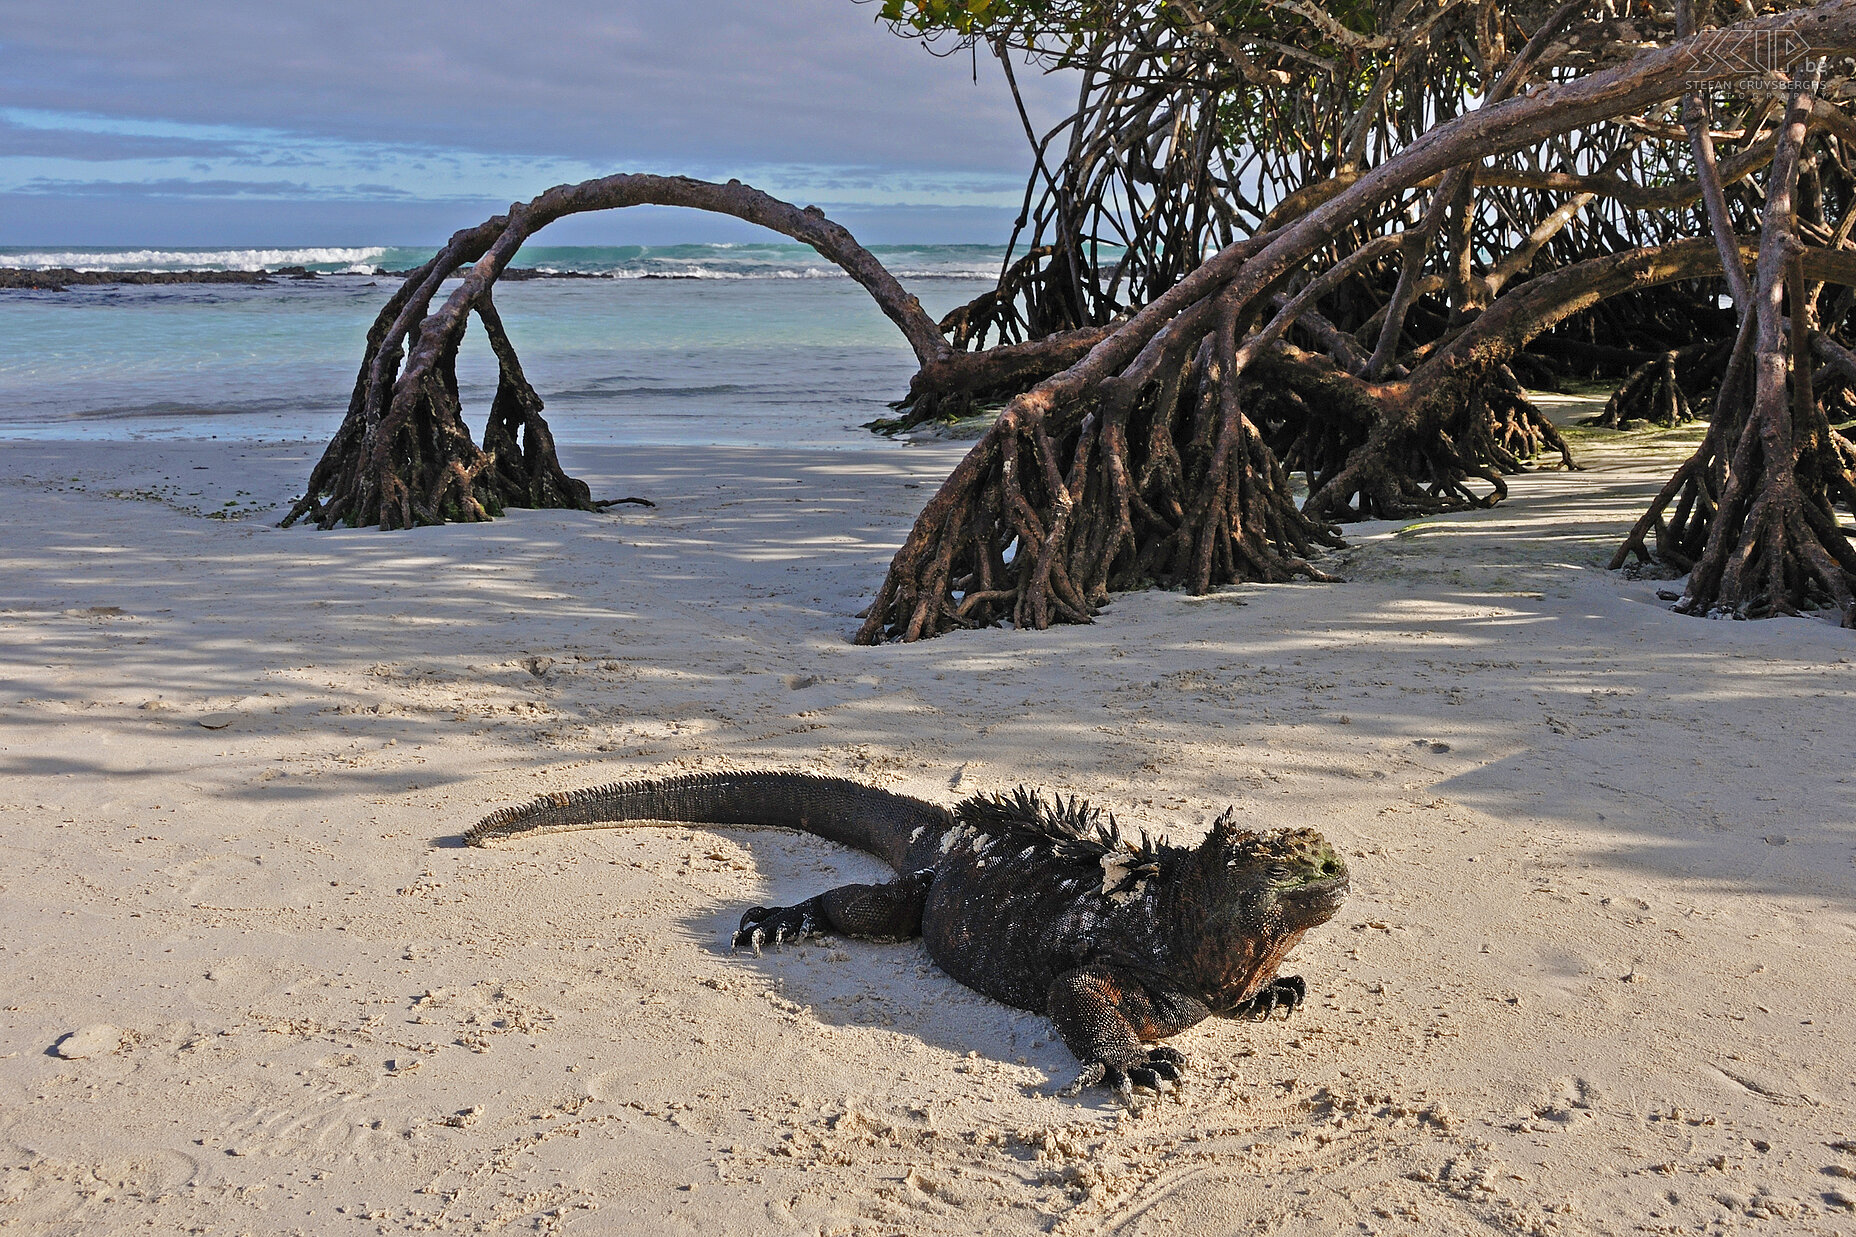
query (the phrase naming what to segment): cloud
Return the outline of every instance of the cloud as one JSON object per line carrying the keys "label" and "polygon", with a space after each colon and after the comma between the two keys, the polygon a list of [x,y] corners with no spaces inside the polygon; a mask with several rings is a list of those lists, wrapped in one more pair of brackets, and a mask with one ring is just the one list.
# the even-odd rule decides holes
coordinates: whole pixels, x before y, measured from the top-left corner
{"label": "cloud", "polygon": [[[608,170],[586,161],[420,146],[357,142],[272,130],[229,130],[226,126],[154,125],[117,118],[36,112],[28,125],[14,123],[0,133],[18,135],[18,151],[0,153],[0,193],[173,194],[178,183],[191,179],[205,186],[197,196],[221,196],[225,184],[261,182],[306,197],[415,197],[429,202],[525,199],[554,184],[576,182],[604,174]],[[1003,208],[1015,204],[1022,187],[1017,176],[970,172],[938,174],[888,168],[792,164],[729,165],[688,157],[661,171],[719,180],[734,175],[778,197],[828,204],[883,205],[904,203]],[[279,171],[289,171],[292,180],[277,179]],[[138,184],[150,187],[141,193],[130,192]]]}
{"label": "cloud", "polygon": [[13,193],[31,196],[108,197],[132,199],[155,198],[238,198],[366,200],[410,198],[404,191],[382,185],[318,186],[299,181],[259,181],[176,178],[138,181],[62,180],[36,177],[8,190]]}
{"label": "cloud", "polygon": [[[1026,165],[1025,138],[995,66],[980,62],[982,83],[974,85],[966,60],[936,59],[873,22],[874,8],[844,0],[724,0],[671,4],[626,0],[537,0],[514,10],[501,0],[455,0],[438,20],[429,6],[402,0],[300,0],[287,6],[213,2],[153,6],[144,0],[88,0],[84,5],[14,5],[0,56],[0,106],[206,125],[244,125],[344,140],[585,161],[607,171],[695,160],[728,168],[775,163],[836,164],[957,172],[1019,173]],[[1029,76],[1033,104],[1053,116],[1069,94]]]}
{"label": "cloud", "polygon": [[[121,203],[112,234],[134,232],[151,201],[284,202],[508,203],[550,186],[620,171],[651,171],[713,179],[741,178],[778,196],[839,210],[958,210],[977,220],[1016,210],[1029,163],[1024,133],[996,66],[981,58],[977,86],[966,59],[937,59],[872,22],[874,7],[845,0],[711,0],[667,5],[636,0],[535,0],[514,10],[503,0],[455,0],[437,20],[429,6],[406,0],[297,0],[287,7],[200,0],[183,5],[149,5],[143,0],[87,0],[86,5],[10,5],[0,49],[0,193],[17,201],[84,200],[90,228]],[[1068,106],[1074,84],[1020,72],[1034,114],[1053,119]],[[49,208],[33,215],[33,230],[59,217]],[[18,228],[0,220],[0,244]]]}
{"label": "cloud", "polygon": [[0,159],[36,157],[58,157],[87,162],[108,162],[129,159],[184,158],[226,155],[228,144],[215,141],[165,137],[149,137],[25,126],[0,116]]}

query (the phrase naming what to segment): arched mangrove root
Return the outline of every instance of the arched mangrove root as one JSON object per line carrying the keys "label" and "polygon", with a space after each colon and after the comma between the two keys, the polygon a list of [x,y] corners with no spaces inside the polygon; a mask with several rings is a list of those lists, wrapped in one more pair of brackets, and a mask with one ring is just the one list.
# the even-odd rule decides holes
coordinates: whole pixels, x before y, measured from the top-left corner
{"label": "arched mangrove root", "polygon": [[[908,339],[923,367],[952,358],[953,352],[916,300],[848,232],[814,208],[797,208],[734,180],[723,185],[677,177],[621,175],[556,188],[453,237],[434,258],[409,276],[376,318],[345,418],[283,525],[308,517],[321,527],[375,525],[383,529],[494,518],[509,506],[596,510],[587,486],[564,472],[536,390],[529,383],[492,301],[493,286],[524,241],[546,225],[567,215],[647,204],[679,206],[737,216],[811,245],[865,288]],[[465,425],[458,395],[455,358],[472,315],[483,323],[499,365],[499,383],[480,448]],[[436,311],[429,309],[442,284],[464,270],[463,282]]]}

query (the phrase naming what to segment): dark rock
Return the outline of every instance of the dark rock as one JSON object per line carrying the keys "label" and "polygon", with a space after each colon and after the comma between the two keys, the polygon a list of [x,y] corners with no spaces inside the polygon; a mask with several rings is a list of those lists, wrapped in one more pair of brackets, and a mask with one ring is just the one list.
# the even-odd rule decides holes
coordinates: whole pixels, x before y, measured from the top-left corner
{"label": "dark rock", "polygon": [[134,271],[119,272],[79,271],[67,268],[32,270],[0,267],[0,289],[62,291],[71,286],[194,284],[261,284],[270,282],[269,274],[261,271],[171,271],[166,272]]}

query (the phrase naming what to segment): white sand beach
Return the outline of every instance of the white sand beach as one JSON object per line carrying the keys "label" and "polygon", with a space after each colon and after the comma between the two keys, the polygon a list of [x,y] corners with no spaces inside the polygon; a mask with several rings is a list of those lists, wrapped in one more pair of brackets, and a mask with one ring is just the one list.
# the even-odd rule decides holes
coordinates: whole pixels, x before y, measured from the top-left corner
{"label": "white sand beach", "polygon": [[[275,529],[320,445],[0,443],[0,1228],[30,1234],[510,1232],[804,1234],[1856,1233],[1856,790],[1844,745],[1856,729],[1856,636],[1817,619],[1716,623],[1670,614],[1656,590],[1601,568],[1667,469],[1620,451],[1594,472],[1517,477],[1512,501],[1488,513],[1356,528],[1332,563],[1349,583],[1120,596],[1091,628],[979,632],[866,650],[847,640],[910,520],[963,447],[818,452],[708,448],[571,448],[566,463],[601,495],[644,494],[661,505],[394,533]],[[752,957],[725,945],[741,910],[879,874],[876,862],[796,833],[668,828],[571,833],[483,851],[456,841],[484,813],[550,791],[668,772],[753,767],[829,772],[941,801],[1022,783],[1078,793],[1182,841],[1231,803],[1248,824],[1317,826],[1350,857],[1353,896],[1291,959],[1311,998],[1292,1022],[1204,1024],[1177,1039],[1192,1068],[1184,1095],[1127,1115],[1103,1093],[1057,1098],[1077,1066],[1043,1018],[998,1006],[937,972],[919,946],[820,941]]]}

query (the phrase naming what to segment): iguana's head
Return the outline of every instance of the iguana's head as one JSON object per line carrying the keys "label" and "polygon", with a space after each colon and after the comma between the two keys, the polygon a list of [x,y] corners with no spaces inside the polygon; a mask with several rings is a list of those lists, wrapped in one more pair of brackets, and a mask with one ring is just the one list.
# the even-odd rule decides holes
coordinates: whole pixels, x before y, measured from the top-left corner
{"label": "iguana's head", "polygon": [[1200,847],[1200,861],[1208,876],[1217,873],[1209,883],[1221,893],[1225,910],[1251,931],[1268,933],[1305,931],[1331,918],[1347,895],[1349,880],[1346,866],[1337,851],[1316,830],[1304,829],[1268,834],[1236,829],[1222,820]]}
{"label": "iguana's head", "polygon": [[1191,874],[1180,891],[1191,900],[1192,939],[1185,942],[1208,993],[1232,1004],[1247,998],[1255,988],[1273,978],[1282,959],[1307,931],[1334,916],[1350,888],[1347,867],[1336,849],[1316,831],[1303,829],[1267,834],[1238,829],[1226,813],[1191,856]]}

